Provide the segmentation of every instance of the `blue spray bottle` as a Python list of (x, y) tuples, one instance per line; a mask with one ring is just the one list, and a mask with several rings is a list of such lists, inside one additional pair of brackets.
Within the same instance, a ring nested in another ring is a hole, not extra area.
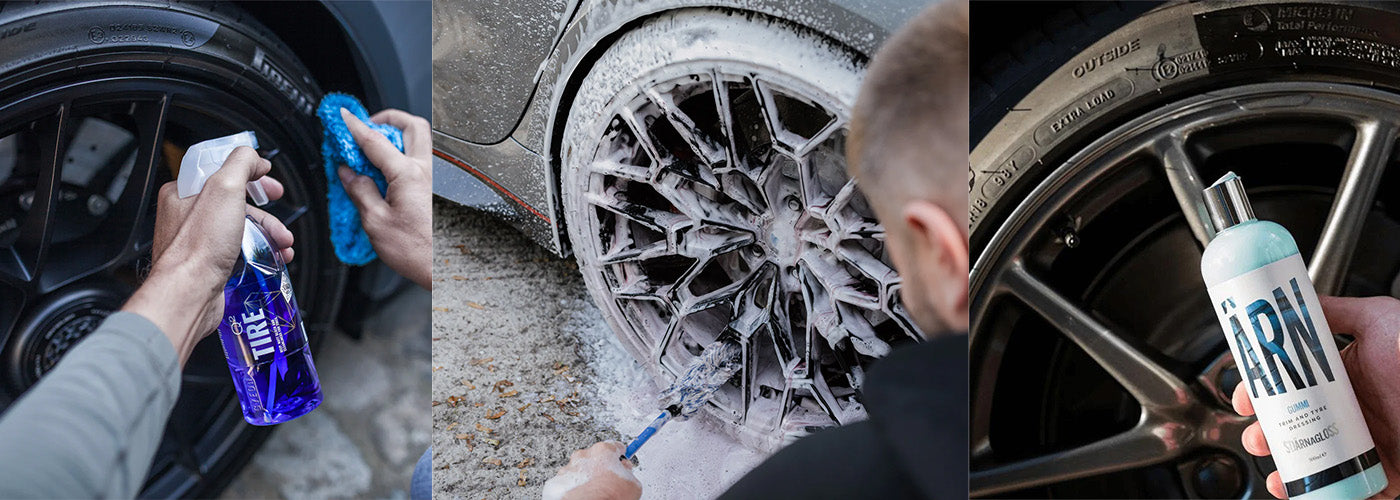
[(1305, 265), (1293, 237), (1280, 224), (1255, 218), (1239, 177), (1230, 172), (1205, 190), (1206, 206), (1218, 233), (1205, 249), (1201, 264), (1204, 281), (1280, 474), (1289, 499), (1366, 499), (1388, 486), (1378, 455)]
[[(245, 218), (240, 256), (224, 289), (225, 299), (224, 317), (217, 329), (246, 421), (254, 425), (272, 425), (288, 421), (310, 412), (322, 402), (322, 394), (289, 276), (280, 253), (263, 227), (251, 218)], [(254, 132), (246, 131), (234, 135), (202, 142), (190, 147), (183, 158), (177, 184), (179, 196), (183, 198), (199, 193), (207, 179), (217, 171), (235, 148), (241, 146), (258, 147)], [(262, 205), (269, 201), (259, 182), (249, 182), (247, 191), (255, 204)]]

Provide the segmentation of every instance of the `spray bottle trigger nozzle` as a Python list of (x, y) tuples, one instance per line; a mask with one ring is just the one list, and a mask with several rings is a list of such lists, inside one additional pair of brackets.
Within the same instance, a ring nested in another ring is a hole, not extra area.
[[(189, 147), (182, 158), (179, 174), (177, 178), (177, 190), (179, 197), (184, 198), (196, 195), (202, 190), (206, 180), (221, 168), (234, 149), (241, 146), (246, 146), (257, 149), (258, 143), (255, 133), (251, 131), (246, 131), (235, 134), (201, 142)], [(268, 197), (259, 182), (249, 182), (247, 188), (248, 194), (258, 206), (268, 202)]]

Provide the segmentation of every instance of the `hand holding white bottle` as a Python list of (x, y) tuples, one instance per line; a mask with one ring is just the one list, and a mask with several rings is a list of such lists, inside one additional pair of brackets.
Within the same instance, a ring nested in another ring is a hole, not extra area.
[[(1400, 495), (1400, 369), (1400, 318), (1400, 301), (1390, 297), (1349, 298), (1323, 296), (1320, 300), (1324, 313), (1335, 332), (1351, 335), (1357, 340), (1339, 354), (1349, 374), (1367, 424), (1372, 433), (1389, 485), (1374, 498), (1395, 498)], [(1242, 437), (1246, 450), (1258, 457), (1272, 454), (1257, 421), (1245, 430)], [(1236, 411), (1245, 416), (1254, 415), (1254, 409), (1244, 385), (1240, 383), (1234, 391), (1233, 404)], [(1285, 498), (1283, 483), (1277, 471), (1268, 476), (1267, 488), (1277, 498)]]
[(1273, 492), (1297, 499), (1364, 499), (1383, 491), (1388, 482), (1375, 444), (1329, 326), (1294, 239), (1281, 225), (1255, 218), (1240, 178), (1231, 172), (1205, 190), (1206, 205), (1218, 232), (1200, 259), (1203, 279), (1237, 366), (1252, 409), (1258, 413), (1258, 427), (1274, 453), (1279, 485)]

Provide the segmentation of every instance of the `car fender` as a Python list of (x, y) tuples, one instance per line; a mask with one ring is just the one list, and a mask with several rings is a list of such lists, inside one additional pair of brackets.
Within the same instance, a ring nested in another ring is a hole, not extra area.
[(380, 107), (401, 109), (419, 116), (429, 116), (431, 107), (431, 66), (414, 62), (427, 62), (422, 55), (431, 45), (431, 34), (425, 30), (395, 31), (392, 26), (426, 26), (430, 24), (431, 3), (426, 1), (412, 2), (400, 1), (338, 2), (324, 1), (324, 5), (342, 28), (350, 44), (366, 94), (367, 105), (377, 101)]

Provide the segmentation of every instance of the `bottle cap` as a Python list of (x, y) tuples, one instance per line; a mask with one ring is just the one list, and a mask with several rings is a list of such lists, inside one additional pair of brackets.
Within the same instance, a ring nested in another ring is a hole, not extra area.
[(1253, 212), (1243, 185), (1239, 176), (1232, 172), (1228, 172), (1208, 188), (1203, 189), (1207, 210), (1217, 231), (1222, 231), (1230, 227), (1256, 218)]
[[(207, 179), (220, 169), (233, 150), (240, 146), (247, 146), (255, 149), (259, 146), (255, 133), (250, 130), (239, 133), (198, 143), (190, 147), (182, 158), (180, 171), (177, 180), (177, 191), (180, 198), (186, 198), (198, 194), (202, 189)], [(247, 191), (255, 205), (262, 206), (269, 202), (265, 191), (259, 182), (254, 181), (247, 184)]]

